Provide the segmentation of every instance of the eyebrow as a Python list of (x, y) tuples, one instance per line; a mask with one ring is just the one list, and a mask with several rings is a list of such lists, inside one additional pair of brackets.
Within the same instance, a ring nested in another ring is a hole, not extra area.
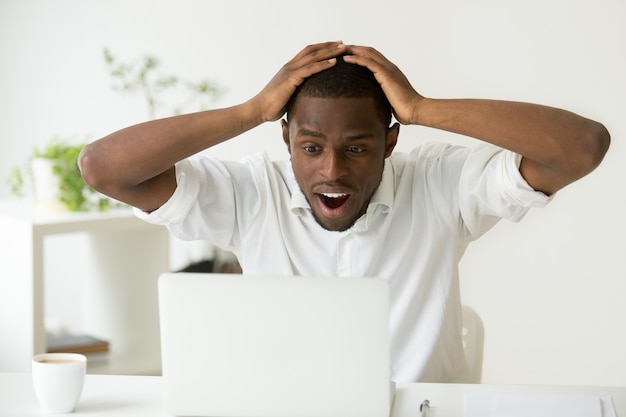
[(310, 136), (318, 138), (326, 138), (324, 137), (326, 136), (319, 132), (304, 128), (302, 128), (297, 132), (297, 136)]
[[(297, 136), (306, 136), (324, 139), (327, 137), (323, 133), (305, 128), (301, 128), (297, 133)], [(348, 141), (354, 141), (373, 138), (375, 136), (370, 133), (363, 133), (359, 134), (347, 136), (344, 138)]]

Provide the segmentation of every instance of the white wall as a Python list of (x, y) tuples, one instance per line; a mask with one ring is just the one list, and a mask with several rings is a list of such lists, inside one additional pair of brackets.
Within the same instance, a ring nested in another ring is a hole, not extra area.
[[(464, 300), (482, 315), (487, 330), (484, 382), (611, 385), (626, 385), (626, 273), (623, 238), (626, 228), (622, 207), (626, 207), (624, 150), (626, 81), (625, 27), (626, 3), (616, 0), (580, 1), (542, 0), (507, 2), (495, 0), (425, 0), (376, 2), (363, 0), (303, 2), (275, 0), (262, 1), (132, 1), (4, 0), (0, 5), (0, 198), (10, 195), (4, 180), (11, 166), (23, 162), (34, 145), (45, 143), (52, 135), (89, 135), (93, 139), (147, 117), (140, 99), (113, 94), (100, 53), (106, 46), (125, 59), (149, 53), (159, 56), (170, 70), (192, 78), (210, 77), (230, 90), (216, 105), (231, 105), (254, 95), (286, 61), (308, 43), (336, 39), (375, 46), (401, 67), (419, 91), (432, 97), (487, 97), (538, 102), (570, 109), (605, 123), (613, 135), (612, 148), (598, 171), (562, 191), (547, 209), (531, 213), (521, 224), (501, 224), (470, 248), (462, 264)], [(238, 140), (219, 146), (214, 152), (233, 158), (265, 148), (276, 158), (286, 157), (276, 124), (269, 124)], [(472, 143), (440, 132), (406, 126), (402, 131), (400, 150), (429, 139)]]

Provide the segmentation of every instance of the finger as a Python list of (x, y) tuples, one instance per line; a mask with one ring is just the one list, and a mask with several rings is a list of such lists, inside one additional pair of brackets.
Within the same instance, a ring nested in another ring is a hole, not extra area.
[(341, 50), (345, 49), (345, 46), (342, 41), (335, 41), (331, 42), (327, 42), (309, 45), (297, 54), (290, 62), (296, 62), (305, 59), (322, 59), (326, 59), (331, 57), (336, 56), (341, 53)]
[(329, 58), (322, 61), (316, 61), (293, 70), (291, 73), (293, 82), (296, 86), (301, 84), (305, 79), (315, 74), (323, 71), (330, 68), (336, 64), (338, 58)]
[(307, 47), (291, 61), (285, 65), (285, 71), (297, 80), (295, 84), (300, 84), (305, 78), (329, 68), (336, 64), (336, 57), (345, 52), (345, 45), (340, 42), (330, 42), (321, 44), (311, 45)]
[(346, 47), (346, 54), (343, 59), (347, 62), (359, 65), (366, 67), (374, 73), (376, 73), (392, 65), (390, 61), (376, 49), (369, 47), (351, 45)]
[(382, 53), (372, 47), (355, 45), (346, 45), (346, 54), (354, 56), (362, 57), (377, 60), (381, 59), (386, 60)]

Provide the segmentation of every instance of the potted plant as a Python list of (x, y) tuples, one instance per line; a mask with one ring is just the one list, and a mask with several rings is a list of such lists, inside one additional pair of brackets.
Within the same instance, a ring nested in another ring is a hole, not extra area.
[(77, 163), (78, 155), (86, 143), (75, 143), (55, 137), (42, 149), (34, 148), (33, 153), (29, 159), (29, 163), (26, 169), (14, 168), (9, 178), (9, 183), (13, 194), (19, 196), (24, 195), (25, 179), (24, 173), (27, 173), (31, 183), (36, 204), (43, 209), (54, 210), (84, 211), (93, 209), (104, 210), (110, 208), (113, 204), (112, 200), (100, 194), (83, 182)]

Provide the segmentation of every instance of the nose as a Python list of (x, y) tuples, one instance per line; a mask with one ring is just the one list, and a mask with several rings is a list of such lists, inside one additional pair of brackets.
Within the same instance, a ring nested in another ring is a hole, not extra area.
[(324, 154), (320, 166), (320, 173), (327, 181), (334, 181), (340, 179), (348, 174), (348, 167), (346, 159), (342, 152), (327, 150)]

